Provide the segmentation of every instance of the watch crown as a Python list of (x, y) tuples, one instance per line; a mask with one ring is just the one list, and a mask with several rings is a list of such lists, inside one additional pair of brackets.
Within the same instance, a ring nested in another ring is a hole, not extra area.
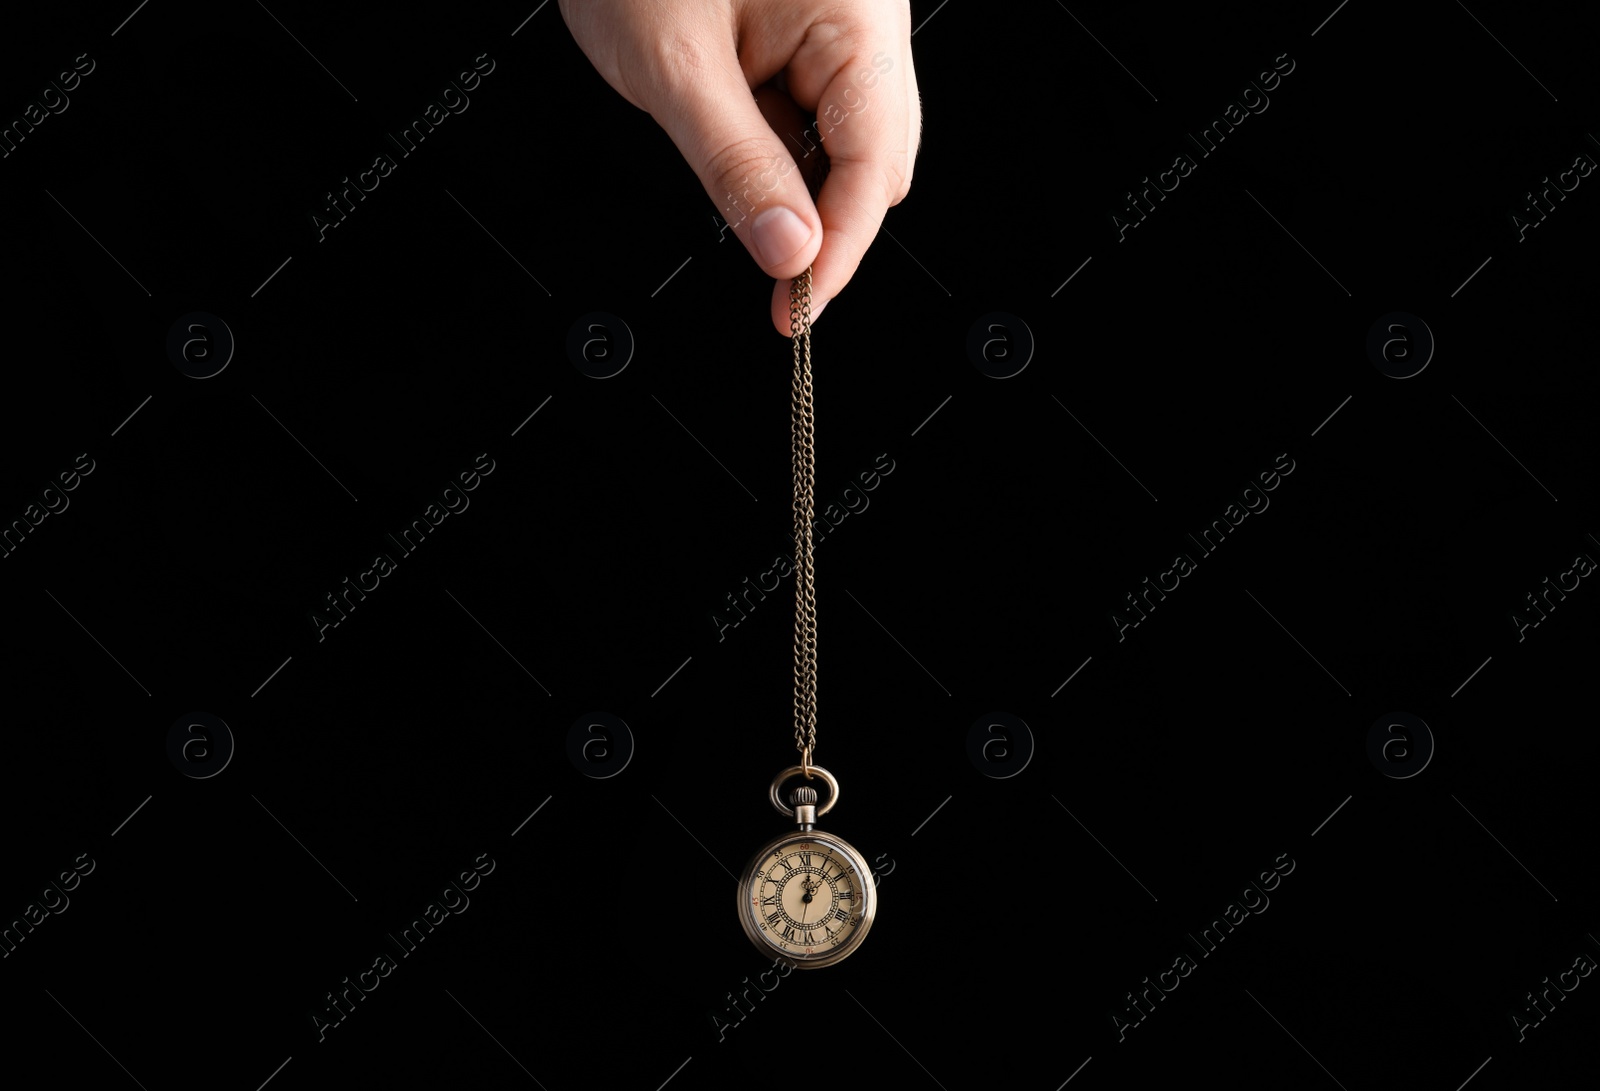
[(809, 805), (814, 805), (817, 801), (818, 796), (816, 790), (808, 787), (798, 787), (790, 792), (792, 806)]

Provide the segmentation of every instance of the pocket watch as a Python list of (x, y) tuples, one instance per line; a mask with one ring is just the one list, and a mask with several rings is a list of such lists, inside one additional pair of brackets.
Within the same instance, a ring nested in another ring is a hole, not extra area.
[[(795, 819), (799, 829), (778, 836), (758, 850), (744, 870), (738, 893), (740, 920), (749, 939), (766, 954), (779, 956), (798, 968), (818, 968), (838, 963), (856, 950), (872, 925), (876, 908), (876, 890), (869, 865), (859, 851), (839, 836), (816, 829), (815, 819), (830, 810), (839, 798), (838, 782), (827, 770), (814, 766), (793, 766), (777, 774), (768, 794), (779, 813)], [(788, 778), (811, 774), (827, 783), (831, 795), (819, 808), (816, 789), (802, 786), (790, 792), (791, 807), (780, 802), (779, 789)]]
[[(777, 956), (799, 968), (816, 968), (836, 964), (858, 949), (876, 915), (876, 889), (866, 859), (843, 838), (815, 829), (815, 820), (833, 808), (841, 791), (833, 774), (811, 762), (816, 736), (816, 615), (812, 540), (814, 461), (814, 422), (810, 365), (811, 267), (792, 282), (790, 308), (794, 365), (792, 408), (796, 601), (795, 645), (795, 743), (802, 761), (779, 772), (769, 787), (769, 800), (780, 813), (795, 820), (799, 829), (778, 836), (758, 850), (747, 866), (738, 888), (738, 911), (745, 934), (764, 954)], [(792, 790), (786, 806), (778, 795), (784, 783), (795, 777), (823, 781), (830, 794), (819, 807), (816, 789), (805, 784)]]

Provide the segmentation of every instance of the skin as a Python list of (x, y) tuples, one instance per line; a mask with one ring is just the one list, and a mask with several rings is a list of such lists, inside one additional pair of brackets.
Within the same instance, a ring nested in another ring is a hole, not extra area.
[[(610, 87), (657, 120), (697, 175), (723, 218), (774, 284), (771, 305), (772, 324), (783, 337), (790, 336), (789, 281), (812, 265), (812, 318), (849, 283), (890, 208), (908, 194), (921, 132), (921, 111), (910, 47), (909, 0), (560, 0), (560, 10), (578, 45)], [(767, 230), (773, 208), (788, 208), (800, 222), (789, 232)], [(808, 116), (826, 117), (830, 109), (838, 122), (809, 131)]]

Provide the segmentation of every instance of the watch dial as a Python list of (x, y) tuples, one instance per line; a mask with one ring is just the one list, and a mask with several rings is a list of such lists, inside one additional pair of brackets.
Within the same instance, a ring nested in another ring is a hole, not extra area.
[(843, 946), (859, 926), (866, 906), (862, 875), (842, 848), (819, 839), (799, 839), (785, 842), (755, 864), (749, 887), (750, 906), (759, 934), (767, 944), (795, 959), (822, 957)]

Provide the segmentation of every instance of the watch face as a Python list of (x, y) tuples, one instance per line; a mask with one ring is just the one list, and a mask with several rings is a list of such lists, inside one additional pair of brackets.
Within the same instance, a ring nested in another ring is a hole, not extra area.
[(841, 839), (816, 831), (791, 833), (766, 846), (750, 863), (740, 887), (740, 909), (746, 932), (761, 947), (785, 956), (800, 967), (828, 965), (848, 956), (864, 936), (875, 914), (875, 890), (869, 871), (859, 853)]

